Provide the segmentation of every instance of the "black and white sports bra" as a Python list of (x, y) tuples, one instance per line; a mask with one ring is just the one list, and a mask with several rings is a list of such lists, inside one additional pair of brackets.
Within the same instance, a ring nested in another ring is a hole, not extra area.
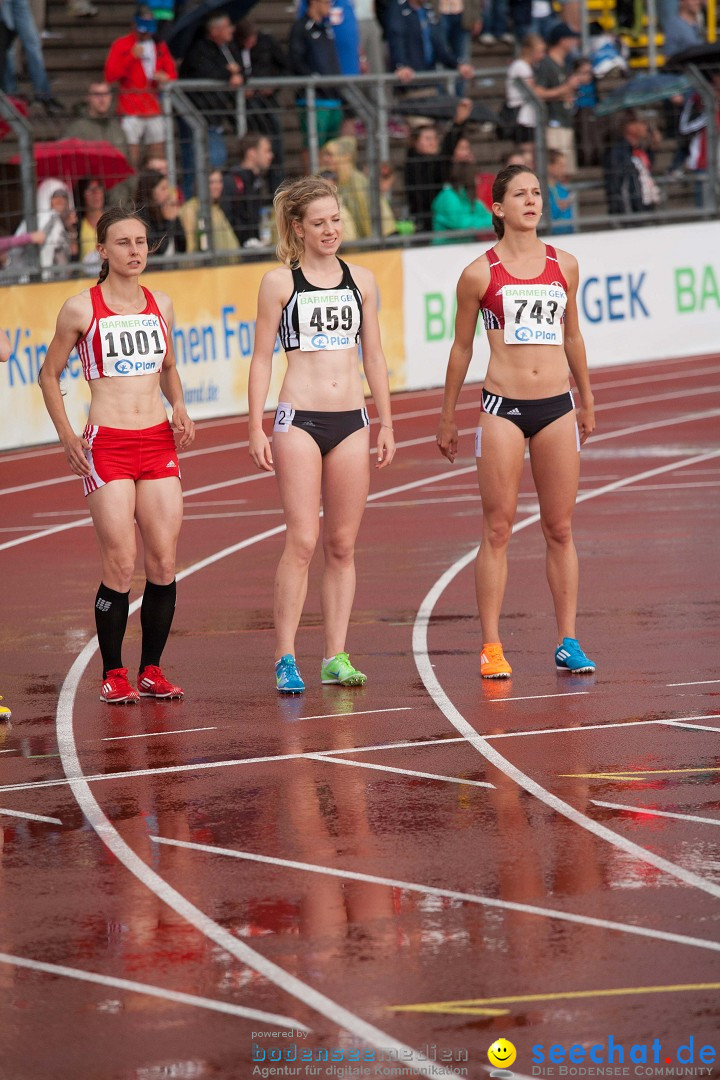
[(362, 296), (346, 263), (338, 258), (343, 275), (339, 285), (331, 289), (324, 289), (309, 283), (299, 266), (292, 269), (294, 291), (282, 311), (279, 329), (280, 342), (286, 353), (296, 350), (305, 351), (335, 351), (351, 347), (357, 343), (362, 323)]

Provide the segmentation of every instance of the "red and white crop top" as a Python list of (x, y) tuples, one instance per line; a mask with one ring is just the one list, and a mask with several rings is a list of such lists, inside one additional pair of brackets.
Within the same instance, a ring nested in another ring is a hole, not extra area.
[(160, 373), (168, 348), (168, 326), (160, 312), (152, 293), (141, 285), (147, 303), (144, 311), (138, 314), (118, 314), (110, 310), (105, 303), (100, 285), (91, 287), (92, 319), (90, 326), (77, 345), (85, 378), (89, 381), (104, 377), (122, 377)]
[(490, 283), (480, 303), (485, 329), (504, 329), (504, 342), (508, 344), (540, 344), (563, 345), (562, 327), (567, 301), (567, 282), (560, 268), (556, 251), (552, 246), (546, 245), (546, 258), (544, 270), (538, 277), (531, 279), (518, 279), (509, 274), (498, 257), (494, 247), (486, 253), (490, 267)]

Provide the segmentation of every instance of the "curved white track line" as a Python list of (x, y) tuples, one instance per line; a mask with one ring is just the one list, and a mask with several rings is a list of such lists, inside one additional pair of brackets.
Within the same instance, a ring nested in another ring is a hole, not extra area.
[[(458, 560), (441, 576), (422, 602), (413, 629), (413, 651), (417, 668), (427, 691), (454, 728), (467, 739), (484, 758), (525, 790), (566, 818), (616, 847), (687, 884), (720, 899), (720, 886), (648, 850), (597, 822), (547, 790), (501, 755), (490, 743), (473, 728), (454, 705), (439, 682), (429, 658), (427, 635), (429, 622), (438, 599), (458, 574), (476, 558), (477, 547)], [(577, 502), (587, 501), (651, 477), (703, 462), (720, 456), (720, 449), (650, 470), (610, 483), (578, 497)], [(520, 531), (539, 521), (541, 516), (537, 512), (514, 526), (513, 533)]]

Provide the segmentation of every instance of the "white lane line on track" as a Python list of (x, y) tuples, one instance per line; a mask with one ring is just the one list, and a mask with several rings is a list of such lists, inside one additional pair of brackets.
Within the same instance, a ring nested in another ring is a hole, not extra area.
[[(720, 728), (709, 725), (705, 725), (684, 721), (666, 720), (660, 722), (663, 724), (670, 727), (677, 727), (689, 730), (699, 730), (716, 732), (720, 732)], [(716, 718), (709, 715), (709, 717), (705, 717), (705, 719)]]
[[(614, 439), (628, 435), (696, 421), (713, 417), (720, 416), (720, 408), (705, 411), (615, 430), (610, 432), (592, 436), (592, 443)], [(91, 517), (84, 517), (76, 521), (56, 526), (0, 544), (0, 552), (27, 543), (71, 529), (91, 525)], [(184, 498), (249, 482), (263, 480), (275, 474), (271, 473), (258, 473), (196, 488), (184, 492)], [(444, 479), (448, 475), (458, 476), (476, 472), (476, 465), (458, 468), (423, 481), (389, 490), (388, 494)], [(435, 441), (435, 436), (427, 436), (419, 439), (409, 440), (397, 445), (407, 447)], [(477, 430), (473, 427), (459, 431), (459, 436), (472, 434)], [(368, 501), (382, 497), (386, 493), (380, 492), (369, 496)], [(596, 492), (591, 492), (587, 496), (592, 498)]]
[(0, 817), (4, 816), (8, 816), (37, 821), (52, 824), (62, 825), (61, 819), (55, 817), (45, 816), (27, 812), (23, 812), (4, 808), (0, 808)]
[(493, 699), (489, 700), (491, 704), (498, 704), (510, 701), (517, 701), (536, 700), (567, 697), (574, 696), (581, 696), (589, 694), (589, 691), (577, 691), (573, 692), (568, 692), (549, 694), (512, 697)]
[(282, 1028), (310, 1031), (306, 1026), (293, 1018), (234, 1005), (230, 1003), (171, 990), (152, 985), (95, 973), (71, 967), (32, 960), (27, 958), (0, 952), (0, 963), (44, 973), (55, 976), (61, 976), (167, 1000), (180, 1004), (198, 1007), (234, 1016), (258, 1021)]
[(339, 756), (343, 751), (338, 751), (334, 754), (324, 754), (308, 753), (303, 756), (307, 759), (325, 762), (333, 762), (338, 764), (408, 776), (452, 783), (463, 785), (487, 788), (495, 788), (492, 783), (452, 776), (393, 767), (365, 761), (352, 761)]
[[(489, 742), (474, 729), (454, 705), (440, 684), (430, 661), (428, 645), (428, 626), (437, 601), (456, 576), (476, 558), (477, 547), (458, 560), (440, 577), (421, 604), (413, 630), (413, 651), (418, 671), (428, 693), (449, 722), (482, 756), (525, 790), (566, 818), (614, 846), (689, 885), (720, 899), (720, 886), (629, 840), (594, 820), (553, 794), (514, 765), (491, 746)], [(645, 479), (720, 456), (720, 449), (630, 476), (578, 497), (578, 503)], [(512, 529), (514, 534), (539, 521), (540, 514), (536, 514), (523, 520)]]
[[(437, 745), (465, 743), (464, 736), (423, 740), (403, 741), (363, 746), (284, 754), (272, 754), (247, 758), (222, 760), (100, 774), (86, 774), (83, 778), (88, 782), (94, 782), (190, 772), (219, 768), (302, 760), (312, 756), (320, 757), (406, 748), (411, 749)], [(680, 719), (674, 720), (649, 720), (616, 722), (600, 724), (506, 732), (485, 736), (489, 740), (551, 734), (576, 734), (592, 730), (603, 730), (607, 728), (625, 728), (649, 725), (663, 725), (718, 732), (720, 728), (692, 724)], [(42, 789), (69, 785), (71, 779), (64, 777), (56, 780), (36, 781), (0, 786), (0, 793)], [(298, 719), (324, 719), (329, 714), (323, 714), (316, 717), (303, 717)], [(340, 717), (354, 716), (359, 714), (333, 714)], [(712, 714), (697, 719), (715, 718)], [(7, 750), (0, 753), (12, 753), (18, 750)], [(404, 710), (379, 710), (383, 712)]]
[(319, 714), (317, 715), (296, 717), (296, 721), (331, 718), (344, 718), (350, 716), (354, 717), (359, 715), (382, 714), (400, 711), (411, 711), (411, 707), (392, 707), (384, 709), (355, 710), (351, 713)]
[(150, 840), (158, 844), (176, 847), (248, 861), (316, 873), (327, 876), (359, 881), (457, 900), (497, 909), (506, 910), (615, 931), (708, 949), (712, 951), (720, 951), (720, 942), (673, 933), (569, 912), (448, 889), (314, 864), (261, 855), (249, 852), (156, 836), (150, 836)]
[(138, 734), (121, 736), (105, 737), (100, 741), (117, 741), (133, 739), (159, 737), (167, 735), (182, 734), (202, 731), (217, 730), (217, 726), (204, 726), (187, 729), (177, 729), (166, 731), (147, 732)]
[(714, 684), (720, 683), (720, 679), (713, 679), (709, 680), (701, 680), (697, 681), (666, 684), (667, 687), (677, 687), (690, 686)]
[(639, 806), (633, 806), (597, 800), (590, 800), (596, 806), (641, 814), (676, 819), (680, 820), (720, 826), (720, 819), (715, 819), (691, 814), (665, 811)]

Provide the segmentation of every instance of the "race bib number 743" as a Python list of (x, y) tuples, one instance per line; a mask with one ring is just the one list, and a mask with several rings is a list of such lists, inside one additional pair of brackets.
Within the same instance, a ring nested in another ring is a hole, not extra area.
[(98, 320), (102, 353), (103, 371), (106, 376), (128, 376), (157, 373), (161, 371), (166, 352), (165, 338), (160, 320), (156, 314), (147, 313), (135, 315), (115, 315)]
[(503, 303), (504, 321), (504, 342), (510, 344), (540, 344), (563, 345), (562, 321), (567, 300), (566, 292), (560, 284), (533, 284), (531, 285), (504, 285), (501, 290)]

